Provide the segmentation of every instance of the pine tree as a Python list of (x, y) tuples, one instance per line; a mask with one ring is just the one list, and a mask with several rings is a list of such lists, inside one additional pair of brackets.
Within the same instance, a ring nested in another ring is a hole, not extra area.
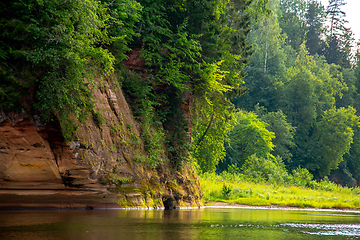
[(322, 41), (323, 27), (324, 23), (326, 19), (326, 18), (323, 6), (316, 0), (311, 0), (311, 2), (309, 2), (308, 9), (306, 14), (307, 28), (308, 30), (306, 36), (306, 45), (309, 52), (312, 55), (318, 54), (319, 55), (323, 55), (324, 51), (325, 44), (323, 40)]
[(329, 64), (333, 63), (347, 68), (351, 66), (351, 51), (353, 39), (353, 34), (350, 28), (347, 28), (345, 25), (349, 22), (345, 19), (346, 15), (345, 12), (340, 9), (347, 3), (342, 0), (329, 0), (329, 4), (327, 8), (326, 12), (330, 21), (330, 31), (328, 37), (328, 46), (326, 50), (325, 56)]
[(280, 10), (281, 14), (279, 20), (280, 27), (287, 36), (285, 42), (286, 44), (290, 45), (293, 49), (298, 50), (301, 44), (304, 42), (306, 34), (307, 29), (306, 28), (306, 4), (305, 0), (280, 0)]
[(344, 25), (349, 21), (345, 20), (346, 14), (341, 9), (342, 6), (346, 5), (346, 1), (345, 3), (344, 0), (329, 0), (329, 3), (326, 12), (329, 18), (330, 22), (330, 37), (336, 36), (338, 37), (341, 33), (343, 31)]
[(352, 50), (354, 46), (354, 40), (355, 42), (354, 34), (351, 29), (351, 28), (344, 27), (343, 31), (339, 39), (341, 46), (342, 59), (343, 61), (341, 65), (346, 68), (351, 68), (355, 61), (355, 57), (352, 52)]

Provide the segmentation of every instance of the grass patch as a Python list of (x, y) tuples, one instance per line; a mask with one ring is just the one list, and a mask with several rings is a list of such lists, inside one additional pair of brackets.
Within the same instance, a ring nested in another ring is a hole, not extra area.
[(326, 208), (343, 208), (360, 209), (360, 197), (358, 188), (349, 188), (338, 186), (334, 186), (330, 187), (326, 184), (321, 182), (312, 188), (301, 186), (292, 186), (263, 183), (256, 183), (243, 180), (241, 175), (232, 175), (227, 173), (222, 175), (210, 174), (204, 174), (200, 176), (200, 182), (204, 201), (207, 202), (213, 201), (218, 202), (223, 202), (231, 204), (240, 204), (258, 206), (266, 206), (273, 205), (280, 206), (303, 207)]

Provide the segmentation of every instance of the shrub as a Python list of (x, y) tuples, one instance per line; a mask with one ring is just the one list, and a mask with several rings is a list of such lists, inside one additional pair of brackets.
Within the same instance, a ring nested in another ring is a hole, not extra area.
[(289, 179), (289, 175), (280, 157), (275, 158), (271, 154), (267, 158), (257, 157), (255, 153), (247, 159), (244, 164), (242, 168), (243, 174), (251, 179), (256, 182), (268, 182), (274, 184), (282, 184), (286, 183)]
[(222, 195), (225, 197), (229, 197), (229, 195), (230, 195), (232, 191), (231, 187), (227, 185), (224, 183), (222, 189)]
[(297, 186), (312, 187), (314, 187), (312, 181), (313, 180), (313, 176), (308, 170), (304, 168), (298, 167), (292, 171), (292, 175), (290, 183)]
[(93, 120), (97, 127), (100, 128), (101, 126), (101, 124), (102, 126), (104, 122), (104, 118), (103, 115), (99, 112), (94, 112), (93, 110), (92, 114)]

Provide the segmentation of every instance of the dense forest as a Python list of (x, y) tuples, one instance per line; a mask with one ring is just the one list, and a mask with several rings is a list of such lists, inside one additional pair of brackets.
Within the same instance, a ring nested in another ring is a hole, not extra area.
[(282, 1), (271, 1), (268, 6), (272, 11), (269, 17), (264, 17), (253, 23), (248, 42), (252, 44), (254, 53), (249, 59), (249, 63), (244, 69), (248, 74), (244, 80), (248, 90), (242, 97), (232, 100), (236, 107), (241, 109), (237, 114), (238, 124), (230, 135), (231, 143), (227, 145), (225, 162), (218, 166), (219, 171), (226, 169), (226, 165), (234, 164), (241, 167), (254, 152), (259, 157), (267, 159), (278, 157), (290, 172), (299, 167), (308, 169), (316, 179), (328, 178), (338, 183), (349, 186), (357, 186), (360, 180), (359, 163), (359, 120), (357, 110), (359, 106), (359, 51), (351, 29), (347, 26), (346, 15), (340, 8), (346, 3), (341, 0), (330, 0), (326, 9), (317, 1), (294, 0), (296, 1), (280, 0)]
[[(146, 161), (152, 169), (162, 163), (162, 157), (165, 153), (175, 167), (181, 167), (184, 162), (192, 162), (200, 172), (230, 172), (251, 174), (254, 164), (261, 164), (275, 171), (279, 168), (290, 173), (308, 171), (318, 180), (327, 178), (347, 186), (357, 186), (360, 181), (360, 144), (359, 119), (357, 112), (360, 93), (360, 57), (351, 29), (347, 27), (345, 15), (341, 10), (344, 0), (329, 0), (329, 6), (325, 8), (315, 0), (194, 0), (190, 1), (178, 0), (165, 1), (155, 0), (25, 0), (0, 3), (0, 108), (6, 111), (22, 110), (38, 114), (45, 120), (59, 119), (64, 136), (69, 142), (77, 128), (76, 122), (91, 117), (101, 123), (101, 114), (94, 111), (93, 89), (101, 86), (101, 81), (93, 80), (112, 74), (116, 75), (134, 114), (141, 124), (141, 135), (148, 153)], [(146, 64), (137, 70), (125, 69), (124, 62), (135, 49)], [(184, 97), (191, 95), (189, 117), (183, 109)], [(161, 149), (166, 145), (166, 153)]]

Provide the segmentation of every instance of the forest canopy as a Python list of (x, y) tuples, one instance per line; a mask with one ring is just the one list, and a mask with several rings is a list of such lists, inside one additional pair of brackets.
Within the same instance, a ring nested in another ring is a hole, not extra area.
[[(244, 80), (246, 85), (249, 89), (243, 96), (232, 101), (236, 106), (244, 110), (256, 112), (262, 120), (270, 125), (266, 128), (275, 133), (273, 154), (282, 158), (288, 170), (292, 171), (299, 167), (306, 168), (318, 179), (327, 177), (344, 185), (355, 186), (359, 183), (359, 156), (356, 151), (359, 125), (358, 109), (359, 91), (359, 51), (351, 30), (347, 25), (345, 14), (340, 8), (345, 4), (343, 0), (330, 0), (327, 9), (319, 1), (313, 0), (309, 1), (301, 0), (291, 1), (287, 0), (271, 1), (268, 6), (272, 11), (270, 17), (263, 17), (252, 25), (253, 30), (249, 36), (249, 40), (253, 45), (254, 53), (249, 59), (249, 63), (244, 69), (248, 74)], [(267, 116), (280, 112), (284, 114), (282, 120)]]
[[(167, 150), (166, 154), (175, 166), (181, 167), (182, 162), (193, 159), (200, 172), (220, 172), (228, 169), (247, 172), (246, 167), (251, 160), (262, 158), (272, 162), (269, 166), (283, 164), (289, 172), (304, 167), (318, 179), (329, 177), (344, 185), (355, 186), (360, 183), (359, 128), (360, 73), (359, 62), (360, 53), (341, 7), (345, 3), (341, 0), (330, 0), (327, 9), (317, 0), (190, 0), (161, 1), (157, 0), (27, 0), (0, 2), (0, 108), (5, 111), (22, 110), (40, 115), (46, 122), (56, 119), (60, 121), (65, 138), (70, 142), (77, 127), (75, 122), (88, 118), (91, 112), (95, 117), (92, 91), (101, 85), (101, 79), (114, 73), (133, 108), (133, 113), (142, 124), (142, 136), (153, 168), (160, 164), (158, 146), (164, 144)], [(125, 69), (124, 61), (132, 50), (137, 50), (145, 62), (146, 77), (140, 77), (141, 73)], [(189, 95), (191, 100), (190, 117), (186, 117), (182, 109), (185, 95)]]

